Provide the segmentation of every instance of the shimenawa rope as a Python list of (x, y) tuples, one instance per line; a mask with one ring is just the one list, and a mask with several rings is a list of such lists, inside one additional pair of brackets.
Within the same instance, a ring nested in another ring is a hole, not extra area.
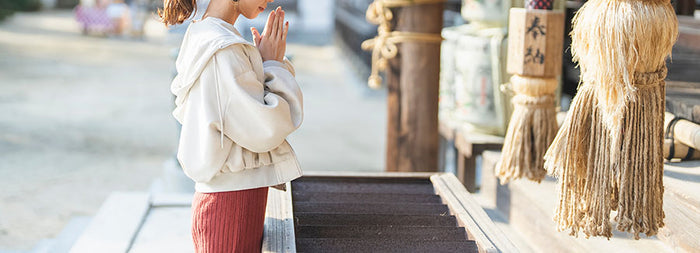
[(669, 0), (588, 0), (574, 17), (571, 48), (574, 58), (581, 66), (581, 83), (566, 119), (545, 156), (545, 168), (558, 179), (559, 200), (555, 212), (555, 219), (559, 230), (569, 229), (572, 235), (582, 232), (587, 236), (612, 236), (611, 211), (617, 211), (614, 218), (618, 230), (632, 233), (637, 240), (641, 233), (651, 236), (657, 234), (660, 227), (664, 226), (663, 195), (663, 138), (664, 128), (666, 60), (678, 35), (678, 21)]
[(376, 89), (381, 86), (382, 79), (379, 75), (379, 71), (385, 70), (388, 65), (388, 59), (394, 58), (398, 53), (398, 48), (396, 44), (406, 42), (440, 43), (443, 40), (440, 34), (410, 32), (392, 31), (391, 22), (393, 15), (390, 8), (424, 4), (444, 3), (447, 0), (376, 0), (368, 6), (366, 14), (366, 19), (371, 23), (379, 25), (377, 37), (364, 41), (360, 47), (364, 50), (372, 50), (372, 68), (368, 83), (371, 88)]

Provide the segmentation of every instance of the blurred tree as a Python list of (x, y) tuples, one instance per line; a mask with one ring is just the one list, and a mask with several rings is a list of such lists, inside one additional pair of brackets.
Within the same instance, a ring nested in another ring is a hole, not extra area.
[(41, 4), (40, 0), (11, 0), (9, 1), (14, 2), (16, 10), (19, 11), (37, 11), (41, 9)]
[(67, 9), (71, 9), (78, 5), (79, 4), (79, 0), (57, 0), (56, 3), (56, 8)]
[(14, 9), (12, 2), (14, 0), (0, 0), (0, 21), (1, 21), (13, 14), (15, 10)]
[(36, 11), (40, 10), (41, 6), (40, 0), (0, 0), (0, 20), (4, 20), (6, 18), (10, 16), (15, 12), (20, 11)]

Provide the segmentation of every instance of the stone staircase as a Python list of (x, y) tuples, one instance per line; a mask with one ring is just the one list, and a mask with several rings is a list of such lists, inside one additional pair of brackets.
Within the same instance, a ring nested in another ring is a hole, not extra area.
[[(68, 223), (56, 237), (44, 239), (38, 242), (29, 253), (64, 253), (68, 252), (79, 237), (90, 223), (93, 217), (85, 216), (78, 216), (71, 219)], [(5, 253), (11, 253), (10, 251)]]

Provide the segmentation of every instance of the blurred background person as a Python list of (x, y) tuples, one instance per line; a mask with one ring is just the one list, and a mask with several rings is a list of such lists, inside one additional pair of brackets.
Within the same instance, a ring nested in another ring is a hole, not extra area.
[(74, 10), (76, 21), (80, 24), (82, 33), (84, 35), (91, 33), (95, 33), (106, 34), (112, 27), (112, 22), (107, 13), (107, 8), (110, 3), (109, 0), (81, 0)]
[(126, 29), (128, 29), (130, 24), (130, 16), (131, 18), (129, 7), (123, 0), (112, 0), (110, 4), (106, 7), (106, 16), (110, 19), (112, 24), (112, 28), (111, 35), (118, 36), (122, 36)]

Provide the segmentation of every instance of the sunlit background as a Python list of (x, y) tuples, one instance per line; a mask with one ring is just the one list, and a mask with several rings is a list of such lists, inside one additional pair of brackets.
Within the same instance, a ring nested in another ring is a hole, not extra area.
[[(56, 247), (56, 237), (77, 236), (110, 193), (117, 191), (189, 191), (191, 186), (174, 161), (179, 127), (172, 117), (173, 97), (169, 89), (179, 45), (187, 24), (168, 28), (158, 21), (155, 11), (163, 5), (156, 0), (0, 0), (0, 252), (46, 252), (47, 247)], [(359, 43), (376, 35), (376, 27), (364, 20), (364, 13), (371, 0), (279, 0), (268, 6), (281, 5), (286, 11), (290, 26), (287, 54), (295, 66), (297, 80), (304, 93), (305, 118), (302, 127), (289, 138), (304, 170), (367, 171), (383, 171), (386, 133), (386, 89), (372, 90), (367, 87), (370, 54), (359, 49)], [(675, 49), (673, 64), (686, 67), (669, 67), (669, 78), (685, 82), (698, 82), (697, 73), (700, 51), (696, 39), (689, 44)], [(569, 63), (563, 76), (562, 103), (564, 108), (575, 92), (577, 75), (574, 65)], [(449, 0), (444, 15), (445, 27), (465, 24), (460, 12), (461, 0)], [(261, 32), (268, 12), (253, 20), (240, 17), (236, 24), (237, 29), (250, 40), (249, 26), (256, 26)], [(206, 1), (198, 0), (200, 17), (206, 8)], [(690, 12), (690, 21), (700, 24), (696, 10), (694, 22)], [(700, 25), (695, 25), (693, 32), (698, 34)]]

